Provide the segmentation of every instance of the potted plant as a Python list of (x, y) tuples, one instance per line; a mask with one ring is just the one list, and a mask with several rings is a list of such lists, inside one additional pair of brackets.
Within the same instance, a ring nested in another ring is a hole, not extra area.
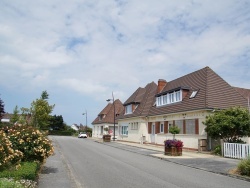
[(179, 134), (180, 133), (180, 129), (176, 126), (171, 126), (173, 127), (170, 127), (169, 131), (172, 135), (173, 133), (173, 138), (172, 140), (170, 139), (164, 141), (164, 154), (166, 155), (177, 156), (181, 156), (182, 154), (183, 142), (180, 140), (176, 140), (175, 138), (175, 134)]
[(172, 139), (168, 139), (164, 141), (164, 153), (165, 155), (176, 156), (181, 156), (182, 154), (183, 142), (180, 140)]

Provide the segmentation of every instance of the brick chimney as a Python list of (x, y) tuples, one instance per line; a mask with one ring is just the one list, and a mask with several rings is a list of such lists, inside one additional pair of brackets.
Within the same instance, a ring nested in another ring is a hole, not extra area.
[(158, 82), (157, 93), (160, 93), (165, 86), (166, 86), (167, 82), (167, 81), (163, 79), (159, 79)]

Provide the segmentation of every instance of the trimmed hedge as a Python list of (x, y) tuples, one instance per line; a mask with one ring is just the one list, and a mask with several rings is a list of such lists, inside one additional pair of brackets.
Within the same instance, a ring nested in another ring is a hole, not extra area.
[(48, 132), (49, 135), (53, 135), (68, 136), (72, 136), (74, 133), (71, 131), (67, 131), (53, 130), (49, 130), (49, 134)]

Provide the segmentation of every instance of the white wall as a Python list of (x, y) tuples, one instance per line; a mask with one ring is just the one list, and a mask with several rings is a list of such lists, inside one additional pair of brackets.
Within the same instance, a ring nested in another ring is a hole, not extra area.
[[(118, 119), (119, 130), (119, 134), (120, 132), (118, 139), (121, 140), (135, 142), (140, 143), (142, 138), (142, 136), (144, 136), (146, 137), (148, 133), (147, 132), (147, 125), (146, 121), (142, 118), (129, 118), (131, 119), (119, 120)], [(128, 126), (128, 135), (121, 135), (121, 127), (124, 126)], [(131, 123), (137, 123), (138, 121), (138, 129), (136, 130), (131, 129)]]

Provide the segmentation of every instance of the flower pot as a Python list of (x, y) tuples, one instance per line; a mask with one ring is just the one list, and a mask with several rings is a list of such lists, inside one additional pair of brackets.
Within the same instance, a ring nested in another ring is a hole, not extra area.
[(106, 142), (110, 142), (111, 140), (111, 135), (103, 135), (103, 141)]
[(165, 147), (164, 153), (165, 155), (174, 156), (182, 156), (182, 148), (180, 147), (170, 147), (172, 148), (168, 147)]

